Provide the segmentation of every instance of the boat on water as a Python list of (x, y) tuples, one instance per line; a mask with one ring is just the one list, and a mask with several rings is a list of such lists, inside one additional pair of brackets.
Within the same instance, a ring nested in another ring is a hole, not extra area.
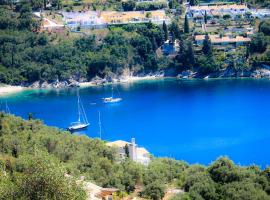
[(77, 92), (77, 96), (78, 112), (78, 120), (76, 122), (72, 122), (70, 125), (67, 129), (72, 132), (85, 129), (91, 124), (88, 121), (83, 105), (81, 101), (81, 100), (78, 90)]
[(112, 93), (111, 97), (109, 97), (103, 98), (103, 102), (106, 103), (116, 103), (122, 101), (122, 98), (114, 98), (114, 91), (112, 86)]

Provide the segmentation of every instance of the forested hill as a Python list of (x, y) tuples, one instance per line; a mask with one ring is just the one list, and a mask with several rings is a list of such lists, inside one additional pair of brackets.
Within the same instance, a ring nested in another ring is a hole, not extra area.
[[(166, 158), (154, 158), (148, 167), (137, 164), (127, 159), (121, 162), (116, 162), (117, 156), (114, 149), (107, 147), (104, 141), (97, 139), (92, 139), (85, 136), (76, 136), (58, 129), (45, 126), (38, 120), (33, 120), (30, 115), (28, 122), (17, 117), (0, 113), (0, 199), (85, 199), (86, 195), (81, 186), (76, 184), (76, 180), (81, 176), (85, 176), (85, 179), (105, 187), (115, 187), (120, 189), (119, 197), (127, 196), (135, 191), (135, 185), (142, 189), (137, 195), (147, 199), (159, 200), (164, 196), (166, 187), (170, 187), (183, 189), (186, 193), (173, 197), (173, 199), (198, 200), (218, 200), (222, 199), (235, 200), (266, 200), (270, 199), (270, 168), (263, 170), (254, 165), (246, 167), (242, 167), (235, 165), (232, 161), (225, 157), (220, 158), (207, 167), (200, 165), (189, 165), (184, 162)], [(70, 174), (74, 179), (67, 178), (64, 174)]]
[(97, 38), (94, 34), (83, 37), (72, 37), (69, 31), (65, 30), (63, 34), (59, 34), (40, 33), (41, 22), (33, 17), (31, 4), (22, 2), (15, 5), (0, 5), (0, 82), (10, 84), (26, 84), (41, 80), (50, 82), (58, 80), (60, 81), (72, 79), (78, 80), (80, 79), (89, 80), (97, 75), (103, 77), (122, 73), (123, 69), (127, 68), (137, 72), (147, 72), (155, 70), (164, 65), (164, 58), (157, 58), (155, 51), (161, 45), (164, 40), (164, 33), (161, 27), (152, 24), (130, 25), (122, 27), (116, 28), (111, 27), (107, 36)]
[[(254, 27), (258, 33), (254, 34), (249, 45), (236, 47), (235, 51), (222, 52), (212, 47), (209, 37), (205, 37), (202, 49), (194, 44), (195, 29), (190, 27), (189, 18), (177, 15), (171, 16), (172, 21), (168, 27), (164, 22), (160, 27), (152, 23), (111, 26), (107, 29), (97, 30), (85, 30), (81, 33), (75, 33), (67, 28), (57, 33), (43, 32), (40, 19), (34, 18), (33, 11), (36, 7), (35, 1), (20, 1), (16, 3), (7, 3), (11, 1), (0, 1), (0, 83), (28, 86), (38, 81), (42, 83), (52, 83), (57, 81), (71, 83), (75, 81), (88, 81), (97, 76), (111, 80), (127, 71), (131, 72), (135, 75), (142, 75), (168, 69), (169, 75), (176, 76), (186, 70), (192, 70), (197, 78), (211, 77), (236, 76), (252, 76), (252, 72), (261, 67), (270, 63), (269, 57), (270, 53), (269, 46), (269, 19), (262, 20), (252, 19), (250, 24), (258, 24)], [(179, 51), (172, 55), (162, 54), (161, 47), (170, 37), (172, 41), (179, 41)]]

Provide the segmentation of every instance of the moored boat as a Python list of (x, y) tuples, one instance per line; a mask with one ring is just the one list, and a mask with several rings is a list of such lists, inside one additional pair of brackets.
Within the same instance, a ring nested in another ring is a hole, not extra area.
[(79, 92), (77, 90), (77, 97), (78, 101), (77, 99), (78, 107), (78, 120), (76, 122), (72, 122), (68, 128), (67, 129), (72, 132), (85, 129), (91, 124), (88, 121), (83, 105), (80, 98)]
[(106, 103), (116, 103), (122, 101), (122, 98), (114, 98), (113, 87), (112, 88), (112, 93), (111, 97), (109, 97), (103, 98), (103, 102)]

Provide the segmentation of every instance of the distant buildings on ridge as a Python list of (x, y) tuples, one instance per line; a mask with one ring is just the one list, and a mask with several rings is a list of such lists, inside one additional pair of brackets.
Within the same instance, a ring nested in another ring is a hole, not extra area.
[(186, 10), (189, 17), (195, 19), (203, 19), (203, 18), (205, 14), (206, 13), (208, 17), (212, 18), (223, 17), (224, 15), (228, 15), (233, 18), (235, 18), (239, 16), (240, 15), (249, 15), (255, 18), (256, 17), (261, 18), (270, 17), (270, 9), (252, 9), (248, 8), (246, 4), (236, 4), (218, 3), (214, 3), (212, 4), (202, 4), (195, 6), (186, 5)]

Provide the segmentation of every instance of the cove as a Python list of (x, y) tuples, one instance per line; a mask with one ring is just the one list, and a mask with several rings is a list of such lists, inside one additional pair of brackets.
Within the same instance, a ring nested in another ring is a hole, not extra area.
[[(218, 157), (222, 155), (227, 155), (238, 164), (245, 165), (254, 163), (263, 167), (270, 165), (270, 109), (269, 105), (270, 99), (270, 80), (264, 79), (224, 79), (202, 80), (181, 80), (173, 78), (153, 80), (114, 85), (114, 94), (121, 97), (123, 101), (113, 104), (104, 104), (101, 99), (111, 95), (111, 85), (84, 88), (80, 88), (80, 94), (90, 125), (88, 129), (80, 134), (86, 134), (90, 137), (99, 137), (98, 112), (101, 112), (102, 134), (102, 139), (111, 141), (120, 139), (129, 141), (134, 136), (138, 144), (145, 147), (156, 156), (167, 156), (193, 163), (209, 164)], [(77, 109), (76, 89), (64, 89), (60, 90), (30, 90), (7, 97), (1, 97), (0, 102), (7, 100), (11, 113), (27, 119), (28, 113), (33, 113), (34, 117), (43, 120), (45, 124), (65, 129), (71, 122), (77, 120)]]

